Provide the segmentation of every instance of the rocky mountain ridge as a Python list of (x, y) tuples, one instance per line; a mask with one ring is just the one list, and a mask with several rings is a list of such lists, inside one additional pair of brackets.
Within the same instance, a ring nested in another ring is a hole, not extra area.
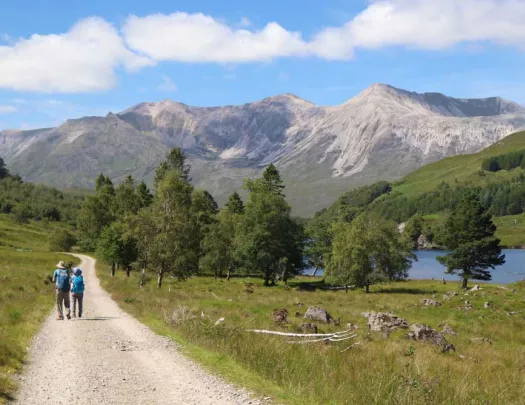
[(207, 107), (194, 107), (168, 100), (155, 103), (141, 103), (117, 114), (110, 113), (105, 117), (87, 117), (69, 120), (59, 127), (28, 131), (0, 131), (0, 154), (11, 167), (29, 180), (46, 183), (61, 187), (92, 187), (95, 177), (102, 171), (118, 181), (129, 174), (142, 179), (151, 180), (155, 168), (171, 147), (178, 146), (185, 150), (193, 167), (192, 176), (196, 186), (208, 189), (220, 202), (232, 191), (241, 187), (243, 178), (254, 176), (268, 163), (273, 162), (281, 169), (288, 187), (287, 194), (296, 214), (307, 215), (327, 205), (351, 187), (380, 179), (395, 179), (424, 164), (452, 155), (475, 152), (518, 130), (525, 129), (525, 108), (515, 103), (496, 97), (484, 99), (455, 99), (436, 93), (415, 93), (376, 83), (342, 105), (328, 107), (318, 106), (291, 94), (284, 94), (237, 106)]

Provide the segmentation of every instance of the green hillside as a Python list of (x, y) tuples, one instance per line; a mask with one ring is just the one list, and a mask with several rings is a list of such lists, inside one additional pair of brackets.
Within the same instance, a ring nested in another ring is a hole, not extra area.
[(394, 185), (393, 190), (408, 196), (430, 191), (434, 190), (440, 183), (445, 182), (449, 184), (453, 184), (457, 182), (464, 184), (482, 186), (490, 183), (503, 181), (523, 171), (519, 169), (508, 172), (504, 170), (495, 173), (485, 172), (484, 176), (480, 176), (480, 172), (482, 165), (484, 159), (502, 154), (524, 149), (525, 151), (525, 130), (508, 136), (500, 141), (478, 153), (467, 155), (462, 155), (446, 158), (437, 162), (424, 166), (404, 177), (401, 181)]
[[(379, 182), (371, 185), (354, 189), (344, 194), (330, 207), (317, 213), (312, 222), (331, 222), (337, 219), (348, 221), (363, 211), (374, 211), (399, 223), (404, 222), (417, 214), (423, 215), (427, 227), (437, 231), (450, 211), (460, 200), (466, 191), (474, 191), (495, 217), (495, 221), (498, 226), (498, 235), (506, 247), (525, 246), (525, 162), (519, 161), (525, 150), (525, 131), (509, 136), (477, 154), (455, 156), (425, 166), (413, 172), (396, 183)], [(505, 167), (512, 167), (512, 170), (499, 170), (495, 171), (483, 170), (489, 160), (510, 161)], [(517, 155), (518, 161), (512, 161)]]

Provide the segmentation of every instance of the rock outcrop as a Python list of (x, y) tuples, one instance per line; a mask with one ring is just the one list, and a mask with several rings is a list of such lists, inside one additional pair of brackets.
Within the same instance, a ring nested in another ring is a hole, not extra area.
[(442, 351), (456, 351), (453, 345), (448, 343), (445, 337), (440, 333), (428, 326), (423, 324), (414, 324), (410, 326), (410, 332), (407, 334), (407, 338), (419, 341), (428, 341), (437, 346), (441, 347)]
[(368, 324), (370, 331), (381, 332), (388, 334), (398, 329), (404, 329), (408, 328), (408, 323), (406, 319), (400, 318), (390, 313), (372, 312), (370, 313), (366, 313), (368, 320)]
[(324, 309), (319, 307), (314, 306), (310, 306), (307, 310), (304, 316), (305, 320), (306, 319), (322, 322), (325, 323), (329, 323), (334, 321), (333, 317)]

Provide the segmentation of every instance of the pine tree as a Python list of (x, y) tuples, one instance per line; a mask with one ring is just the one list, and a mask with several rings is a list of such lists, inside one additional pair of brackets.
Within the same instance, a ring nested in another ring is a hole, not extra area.
[(96, 191), (98, 191), (105, 185), (106, 179), (106, 178), (103, 173), (102, 174), (101, 172), (96, 181)]
[(452, 252), (445, 256), (436, 259), (447, 267), (446, 274), (458, 274), (462, 280), (462, 288), (467, 288), (468, 280), (491, 280), (490, 269), (505, 263), (505, 256), (501, 253), (500, 240), (495, 235), (496, 228), (490, 215), (480, 202), (479, 197), (470, 191), (464, 197), (454, 210), (445, 225), (442, 240), (444, 247)]
[(173, 171), (177, 172), (181, 180), (188, 182), (190, 181), (189, 174), (191, 167), (186, 162), (186, 157), (180, 148), (173, 148), (169, 153), (166, 160), (162, 162), (156, 171), (155, 175), (154, 184), (156, 190), (168, 171)]
[(238, 243), (236, 250), (236, 260), (249, 272), (253, 274), (261, 274), (264, 278), (264, 285), (274, 284), (279, 279), (286, 280), (298, 272), (302, 266), (303, 240), (303, 228), (290, 217), (290, 207), (283, 197), (279, 173), (271, 169), (268, 176), (247, 183), (250, 194), (239, 228)]
[(283, 195), (282, 193), (285, 187), (282, 180), (279, 172), (277, 168), (271, 163), (265, 170), (263, 174), (263, 178), (261, 184), (263, 184), (269, 191), (278, 195)]
[(239, 194), (235, 191), (235, 192), (231, 194), (226, 204), (225, 205), (225, 209), (231, 213), (238, 214), (243, 214), (244, 212), (244, 204)]
[(147, 207), (152, 203), (153, 197), (153, 196), (150, 191), (145, 182), (142, 181), (137, 187), (136, 193), (139, 199), (141, 208), (146, 207)]
[(7, 169), (3, 159), (1, 157), (0, 159), (0, 180), (9, 176), (10, 174), (8, 169)]
[(115, 191), (115, 213), (116, 217), (120, 218), (129, 215), (134, 215), (138, 212), (142, 205), (140, 198), (136, 192), (134, 179), (128, 175), (124, 182), (117, 187)]

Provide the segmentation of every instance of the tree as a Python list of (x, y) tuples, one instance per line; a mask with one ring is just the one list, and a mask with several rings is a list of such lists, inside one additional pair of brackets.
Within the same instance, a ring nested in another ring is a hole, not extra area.
[(333, 234), (331, 222), (327, 221), (312, 219), (308, 224), (306, 228), (306, 233), (305, 254), (308, 265), (314, 268), (313, 276), (315, 276), (319, 269), (324, 269), (331, 253)]
[(151, 220), (156, 228), (152, 240), (148, 241), (149, 252), (148, 257), (148, 266), (156, 271), (158, 277), (156, 286), (161, 287), (164, 275), (168, 274), (179, 279), (184, 279), (197, 272), (200, 248), (199, 229), (199, 224), (196, 217), (192, 211), (192, 194), (193, 188), (185, 178), (178, 170), (169, 170), (164, 175), (157, 188), (152, 208)]
[(55, 252), (69, 252), (76, 242), (76, 239), (73, 234), (68, 231), (61, 229), (57, 229), (50, 235), (49, 242), (49, 247), (50, 251)]
[(413, 247), (417, 247), (417, 243), (418, 239), (423, 233), (423, 220), (422, 215), (416, 214), (407, 221), (405, 226), (404, 233), (408, 239), (411, 243)]
[(176, 172), (182, 181), (188, 182), (190, 181), (189, 174), (191, 167), (186, 162), (186, 157), (180, 148), (173, 148), (169, 153), (166, 160), (162, 162), (156, 171), (155, 175), (154, 184), (156, 190), (160, 183), (164, 178), (168, 171), (172, 171)]
[(224, 209), (219, 214), (216, 221), (209, 227), (209, 230), (204, 237), (202, 248), (203, 255), (200, 260), (200, 267), (206, 271), (211, 271), (216, 279), (226, 273), (228, 281), (234, 266), (235, 258), (234, 254), (235, 248), (235, 230), (241, 214), (232, 213), (228, 210)]
[(82, 247), (87, 250), (91, 250), (96, 249), (97, 241), (103, 230), (111, 224), (114, 220), (113, 214), (98, 196), (86, 197), (83, 205), (78, 214), (77, 222), (79, 233), (79, 238), (82, 243)]
[(141, 270), (140, 283), (140, 287), (144, 287), (146, 279), (146, 270), (148, 267), (150, 258), (154, 249), (155, 237), (157, 234), (157, 224), (150, 209), (144, 208), (136, 215), (127, 218), (127, 232), (133, 239), (135, 243), (136, 253), (136, 259)]
[(6, 178), (7, 176), (8, 178), (10, 174), (8, 169), (7, 169), (3, 159), (1, 157), (0, 159), (0, 180)]
[(235, 191), (235, 192), (231, 194), (226, 204), (225, 205), (225, 209), (231, 213), (239, 214), (243, 214), (244, 212), (244, 204), (239, 194)]
[(352, 284), (359, 288), (363, 287), (369, 293), (369, 286), (380, 280), (387, 280), (394, 281), (408, 278), (408, 271), (415, 256), (411, 251), (411, 246), (406, 240), (400, 236), (395, 223), (383, 219), (376, 215), (362, 214), (351, 223), (338, 223), (335, 228), (332, 251), (327, 268), (328, 279), (337, 283), (341, 283), (347, 287)]
[(271, 177), (273, 181), (268, 183), (268, 176), (254, 181), (248, 181), (246, 185), (250, 192), (249, 200), (245, 208), (245, 212), (239, 225), (238, 244), (236, 250), (236, 258), (246, 271), (256, 274), (261, 274), (264, 278), (264, 285), (274, 284), (279, 279), (285, 280), (297, 273), (302, 266), (303, 240), (303, 228), (290, 217), (290, 207), (285, 200), (282, 193), (282, 187), (274, 187), (281, 183), (275, 179), (280, 178), (279, 173), (274, 172)]
[(269, 191), (278, 195), (282, 195), (282, 191), (283, 191), (285, 187), (282, 180), (279, 172), (277, 168), (271, 163), (264, 171), (261, 183), (266, 187)]
[(141, 208), (150, 206), (153, 200), (153, 196), (150, 191), (145, 182), (142, 181), (137, 187), (136, 193), (140, 202), (140, 204)]
[(116, 217), (124, 217), (127, 215), (132, 215), (136, 214), (142, 206), (142, 202), (140, 198), (137, 194), (134, 181), (132, 176), (127, 176), (124, 182), (117, 187), (115, 191), (115, 196), (114, 209)]
[(96, 191), (98, 191), (104, 186), (106, 182), (106, 178), (103, 173), (99, 173), (101, 174), (97, 177), (96, 184)]
[(505, 256), (501, 253), (500, 240), (494, 236), (496, 228), (489, 213), (481, 204), (478, 196), (471, 192), (465, 195), (446, 222), (441, 236), (441, 240), (445, 248), (453, 252), (436, 259), (447, 267), (446, 274), (458, 274), (462, 280), (462, 288), (467, 288), (468, 280), (491, 280), (490, 269), (505, 263)]
[(114, 276), (117, 263), (120, 261), (122, 245), (121, 236), (120, 232), (116, 226), (107, 226), (102, 232), (97, 242), (96, 253), (97, 257), (99, 258), (107, 264), (111, 265), (111, 276)]

